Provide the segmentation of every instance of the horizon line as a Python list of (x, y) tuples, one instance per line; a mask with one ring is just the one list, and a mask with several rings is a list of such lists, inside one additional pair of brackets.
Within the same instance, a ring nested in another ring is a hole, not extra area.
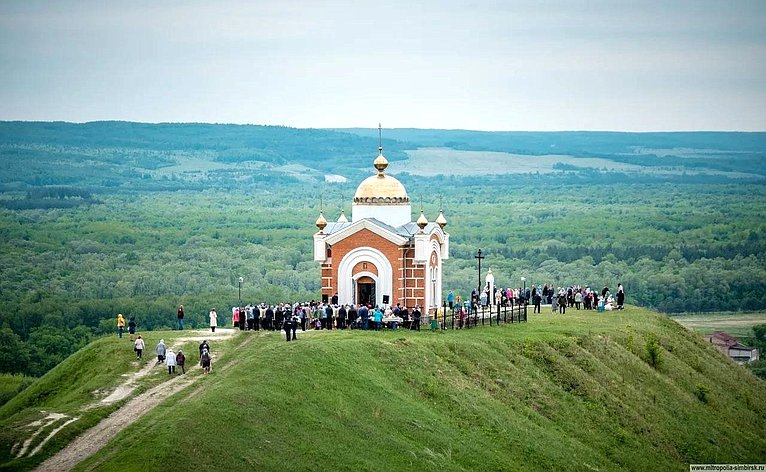
[[(766, 133), (766, 129), (758, 130), (736, 129), (678, 129), (668, 130), (652, 129), (646, 130), (624, 129), (553, 129), (549, 130), (533, 129), (495, 129), (457, 128), (446, 128), (407, 126), (384, 128), (390, 130), (420, 130), (457, 131), (495, 133), (625, 133), (639, 134), (660, 133)], [(301, 126), (281, 124), (272, 124), (241, 122), (195, 121), (139, 121), (120, 119), (89, 120), (85, 121), (49, 120), (0, 119), (0, 123), (60, 123), (78, 125), (101, 123), (127, 123), (157, 125), (171, 124), (241, 126), (280, 127), (296, 129), (343, 130), (377, 130), (377, 126), (370, 127), (360, 126)]]

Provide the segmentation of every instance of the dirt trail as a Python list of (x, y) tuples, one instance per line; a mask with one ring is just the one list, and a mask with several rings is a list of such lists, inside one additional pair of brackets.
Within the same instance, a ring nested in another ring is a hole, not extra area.
[[(98, 451), (120, 432), (148, 412), (165, 399), (199, 380), (203, 376), (197, 375), (181, 375), (164, 382), (130, 400), (127, 404), (76, 438), (63, 449), (39, 465), (35, 470), (40, 471), (69, 471), (82, 461)], [(116, 402), (128, 396), (135, 389), (137, 379), (148, 375), (156, 364), (150, 363), (135, 374), (108, 396), (99, 402), (103, 404), (108, 398), (110, 403)], [(231, 337), (238, 331), (232, 330), (221, 330), (218, 332), (201, 334), (177, 339), (172, 346), (177, 346), (189, 341), (216, 340), (223, 340)]]
[[(137, 386), (138, 381), (150, 373), (156, 367), (155, 363), (149, 362), (144, 367), (134, 374), (125, 382), (119, 386), (106, 397), (85, 408), (90, 409), (100, 406), (108, 405), (122, 400), (130, 395)], [(179, 346), (186, 342), (210, 340), (208, 341), (227, 339), (233, 336), (238, 331), (231, 329), (224, 329), (214, 333), (209, 333), (193, 332), (195, 335), (176, 339), (171, 347), (175, 352)]]

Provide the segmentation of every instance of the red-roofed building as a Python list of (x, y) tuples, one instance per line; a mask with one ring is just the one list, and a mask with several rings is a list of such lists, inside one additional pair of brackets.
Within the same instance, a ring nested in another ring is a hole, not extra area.
[(705, 340), (711, 343), (720, 351), (739, 364), (755, 362), (759, 361), (759, 351), (757, 348), (745, 346), (740, 343), (737, 338), (727, 333), (721, 331), (717, 331), (713, 333), (705, 336)]

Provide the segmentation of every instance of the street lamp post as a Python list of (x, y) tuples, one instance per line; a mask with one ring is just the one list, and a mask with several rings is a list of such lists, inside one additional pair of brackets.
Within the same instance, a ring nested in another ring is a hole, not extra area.
[(526, 289), (526, 279), (525, 277), (521, 277), (521, 279), (523, 283), (523, 295), (525, 304), (527, 304)]
[(244, 280), (243, 277), (240, 276), (238, 280), (238, 286), (239, 290), (238, 291), (238, 295), (239, 305), (241, 305), (241, 290), (242, 284)]

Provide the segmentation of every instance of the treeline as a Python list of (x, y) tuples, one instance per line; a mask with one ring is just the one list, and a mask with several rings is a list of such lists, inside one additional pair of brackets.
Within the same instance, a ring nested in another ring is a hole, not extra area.
[[(753, 232), (755, 239), (744, 241), (734, 244), (724, 244), (717, 246), (683, 245), (673, 247), (637, 244), (627, 247), (610, 243), (596, 246), (568, 245), (561, 243), (544, 248), (533, 248), (525, 250), (515, 250), (511, 247), (500, 247), (498, 252), (507, 258), (513, 258), (529, 260), (545, 260), (552, 259), (564, 262), (572, 262), (586, 256), (591, 257), (596, 264), (609, 257), (630, 262), (643, 258), (647, 258), (653, 261), (662, 261), (669, 257), (679, 256), (690, 263), (700, 259), (732, 259), (738, 256), (762, 255), (766, 253), (766, 240), (761, 240), (757, 233)], [(507, 241), (507, 235), (496, 235), (495, 239), (501, 242)]]
[[(243, 276), (242, 302), (276, 303), (319, 298), (319, 268), (313, 261), (311, 238), (321, 203), (328, 221), (338, 217), (342, 208), (350, 215), (352, 197), (360, 179), (368, 174), (377, 149), (377, 130), (359, 134), (273, 127), (115, 123), (76, 125), (61, 123), (0, 123), (0, 327), (7, 343), (25, 350), (16, 363), (0, 363), (0, 369), (38, 375), (92, 336), (114, 332), (116, 313), (137, 317), (140, 330), (172, 327), (176, 305), (185, 304), (190, 325), (204, 325), (209, 308), (215, 306), (225, 319), (228, 308), (239, 302), (237, 278)], [(476, 250), (484, 250), (483, 275), (491, 266), (499, 286), (543, 285), (626, 286), (627, 301), (667, 312), (766, 309), (766, 187), (761, 180), (734, 180), (714, 175), (662, 175), (606, 172), (590, 169), (550, 174), (421, 177), (397, 173), (409, 192), (416, 218), (420, 204), (431, 221), (444, 209), (451, 235), (451, 256), (444, 266), (444, 287), (467, 295), (477, 283)], [(456, 147), (463, 138), (483, 147), (517, 146), (530, 152), (562, 147), (617, 152), (636, 147), (699, 147), (720, 138), (719, 149), (743, 154), (745, 161), (756, 155), (764, 134), (643, 135), (556, 133), (504, 134), (415, 130), (398, 136), (394, 129), (385, 143), (387, 158), (412, 145), (437, 145), (446, 138)], [(345, 184), (324, 184), (322, 175), (335, 167), (352, 180)]]

